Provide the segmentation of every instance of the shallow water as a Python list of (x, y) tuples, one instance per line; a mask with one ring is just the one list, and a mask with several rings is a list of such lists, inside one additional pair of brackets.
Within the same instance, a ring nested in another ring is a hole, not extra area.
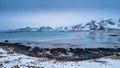
[(99, 32), (98, 32), (22, 32), (18, 33), (0, 33), (0, 41), (9, 40), (12, 42), (20, 42), (26, 45), (31, 46), (48, 47), (62, 47), (66, 48), (73, 47), (91, 48), (104, 47), (110, 48), (115, 46), (120, 47), (120, 36), (119, 36), (120, 34), (116, 33)]

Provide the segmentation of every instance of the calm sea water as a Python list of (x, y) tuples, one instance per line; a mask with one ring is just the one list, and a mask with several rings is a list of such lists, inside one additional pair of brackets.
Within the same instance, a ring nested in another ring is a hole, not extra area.
[[(65, 48), (76, 47), (74, 48), (78, 47), (85, 48), (83, 47), (88, 48), (104, 47), (111, 47), (109, 48), (116, 46), (120, 47), (120, 36), (119, 36), (120, 34), (116, 33), (112, 33), (100, 32), (21, 32), (19, 33), (0, 33), (0, 41), (9, 40), (11, 42), (19, 42), (24, 44), (28, 46), (32, 46), (35, 47), (33, 46), (46, 47), (63, 47)], [(108, 36), (110, 35), (119, 35), (117, 36)]]

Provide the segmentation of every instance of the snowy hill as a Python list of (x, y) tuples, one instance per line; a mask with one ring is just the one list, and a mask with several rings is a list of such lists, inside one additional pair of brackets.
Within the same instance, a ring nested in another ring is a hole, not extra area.
[(83, 26), (83, 29), (92, 30), (97, 30), (110, 29), (118, 29), (118, 23), (111, 19), (107, 19), (109, 20), (102, 20), (98, 22), (92, 20), (92, 21), (87, 23), (87, 24)]
[(41, 26), (43, 27), (40, 27), (38, 31), (53, 31), (53, 28), (49, 26), (45, 27), (46, 26)]
[(33, 27), (35, 28), (28, 27), (22, 28), (21, 28), (13, 30), (10, 31), (24, 32), (38, 31), (73, 31), (86, 30), (116, 30), (120, 29), (120, 19), (117, 21), (110, 19), (105, 20), (103, 19), (99, 21), (92, 20), (89, 22), (85, 24), (83, 24), (81, 23), (76, 25), (63, 27), (63, 26), (56, 28), (55, 29), (49, 26)]

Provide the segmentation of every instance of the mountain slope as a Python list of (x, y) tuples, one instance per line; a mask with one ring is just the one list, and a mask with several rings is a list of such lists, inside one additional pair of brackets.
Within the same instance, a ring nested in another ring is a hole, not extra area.
[(24, 32), (33, 31), (73, 31), (86, 30), (115, 30), (116, 28), (116, 30), (120, 29), (120, 18), (117, 23), (115, 20), (109, 19), (105, 20), (103, 19), (99, 21), (92, 20), (89, 22), (85, 24), (81, 24), (81, 23), (76, 25), (64, 27), (63, 26), (56, 28), (55, 29), (49, 26), (35, 27), (33, 28), (29, 27), (21, 28), (13, 30), (12, 31)]

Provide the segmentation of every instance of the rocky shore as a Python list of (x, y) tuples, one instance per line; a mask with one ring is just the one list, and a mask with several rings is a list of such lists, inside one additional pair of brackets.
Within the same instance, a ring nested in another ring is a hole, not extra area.
[(68, 49), (62, 48), (44, 48), (34, 47), (26, 46), (20, 43), (11, 43), (7, 40), (4, 42), (0, 42), (0, 46), (2, 46), (6, 48), (11, 51), (18, 53), (21, 53), (27, 55), (27, 56), (38, 57), (38, 58), (43, 57), (51, 59), (54, 59), (64, 61), (77, 61), (84, 60), (93, 59), (100, 58), (108, 56), (115, 55), (120, 56), (120, 48), (115, 47), (117, 48), (66, 48)]

